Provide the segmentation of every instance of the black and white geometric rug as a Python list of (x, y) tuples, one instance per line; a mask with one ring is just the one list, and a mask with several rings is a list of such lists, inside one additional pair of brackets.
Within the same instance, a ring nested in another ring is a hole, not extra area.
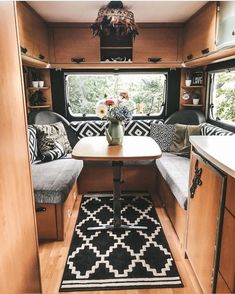
[(87, 227), (111, 224), (113, 212), (112, 207), (112, 199), (111, 195), (98, 194), (86, 195), (83, 198), (79, 214), (75, 228), (60, 288), (60, 292), (72, 291), (133, 289), (148, 288), (168, 288), (183, 287), (183, 285), (170, 250), (161, 225), (152, 203), (151, 197), (143, 193), (139, 194), (131, 193), (133, 194), (122, 196), (122, 224), (146, 226), (149, 228), (144, 230), (96, 231), (88, 231)]

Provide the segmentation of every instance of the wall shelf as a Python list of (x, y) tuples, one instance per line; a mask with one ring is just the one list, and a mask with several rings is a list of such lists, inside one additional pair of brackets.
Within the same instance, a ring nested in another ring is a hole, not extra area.
[(182, 106), (187, 107), (203, 107), (203, 105), (201, 104), (188, 104), (185, 103), (181, 104)]
[(32, 91), (45, 90), (49, 89), (49, 87), (28, 87), (28, 90)]
[(193, 86), (194, 85), (190, 86), (182, 86), (183, 89), (189, 89), (202, 88), (205, 86), (203, 85), (199, 85), (195, 86), (197, 85)]
[(28, 106), (28, 108), (33, 109), (45, 108), (49, 108), (52, 106), (48, 104), (49, 105), (42, 105), (32, 106)]

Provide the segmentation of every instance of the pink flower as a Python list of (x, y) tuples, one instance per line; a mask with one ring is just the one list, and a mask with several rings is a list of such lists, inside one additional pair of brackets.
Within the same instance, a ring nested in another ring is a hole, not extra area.
[(114, 104), (114, 101), (110, 99), (108, 100), (106, 100), (105, 103), (107, 106), (110, 106)]

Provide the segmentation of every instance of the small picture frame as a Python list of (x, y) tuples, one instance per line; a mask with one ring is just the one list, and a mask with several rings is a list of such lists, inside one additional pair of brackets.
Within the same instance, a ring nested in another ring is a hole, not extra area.
[(204, 80), (203, 79), (204, 75), (203, 71), (196, 71), (198, 72), (193, 72), (192, 81), (192, 85), (195, 86), (199, 86), (203, 85)]

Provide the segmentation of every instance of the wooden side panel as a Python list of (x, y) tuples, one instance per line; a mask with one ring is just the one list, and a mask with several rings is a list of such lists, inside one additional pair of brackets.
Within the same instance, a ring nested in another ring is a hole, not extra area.
[(174, 61), (179, 60), (179, 52), (180, 48), (178, 48), (180, 40), (181, 28), (139, 28), (139, 34), (133, 43), (133, 62), (147, 62), (149, 57), (158, 57), (162, 58), (162, 61)]
[(54, 204), (36, 204), (37, 209), (38, 208), (44, 208), (45, 210), (46, 211), (41, 211), (36, 213), (37, 224), (38, 234), (38, 239), (41, 240), (57, 240), (57, 229), (56, 210), (56, 205)]
[(203, 55), (201, 50), (208, 48), (211, 53), (215, 48), (216, 21), (216, 1), (212, 1), (207, 4), (186, 23), (184, 32), (183, 45), (183, 59), (187, 61), (187, 56), (192, 54), (194, 59)]
[(188, 218), (187, 237), (186, 248), (187, 254), (196, 274), (204, 292), (207, 293), (211, 293), (212, 289), (212, 279), (214, 267), (215, 246), (216, 244), (220, 204), (223, 184), (223, 180), (222, 176), (208, 165), (203, 162), (198, 156), (193, 153), (191, 157), (191, 175), (189, 183), (191, 187), (196, 160), (199, 159), (198, 164), (198, 168), (202, 168), (202, 173), (201, 177), (202, 185), (197, 187), (194, 198), (190, 198), (188, 212)]
[(226, 197), (226, 201), (225, 205), (228, 210), (235, 216), (235, 178), (233, 178), (230, 176), (228, 176), (227, 183)]
[(235, 252), (234, 247), (235, 225), (235, 217), (231, 215), (232, 214), (226, 210), (228, 209), (225, 209), (224, 215), (224, 219), (222, 237), (221, 253), (220, 260), (220, 264), (219, 268), (220, 272), (227, 284), (230, 289), (230, 290), (233, 294), (235, 291)]
[(218, 273), (217, 282), (217, 284), (216, 293), (220, 293), (223, 294), (227, 293), (231, 293), (230, 289), (227, 286), (227, 285), (224, 280), (220, 273)]
[(187, 211), (182, 208), (178, 203), (175, 197), (172, 193), (168, 185), (165, 181), (159, 171), (157, 174), (157, 180), (156, 187), (157, 193), (161, 199), (168, 216), (169, 217), (174, 228), (180, 241), (181, 247), (184, 247), (185, 238), (186, 226)]
[(34, 202), (28, 148), (26, 121), (26, 116), (23, 93), (23, 85), (19, 51), (16, 28), (16, 20), (14, 3), (10, 1), (8, 2), (0, 2), (0, 63), (1, 73), (0, 86), (0, 118), (1, 132), (0, 155), (0, 200), (1, 206), (0, 215), (0, 237), (1, 251), (0, 274), (0, 293), (4, 294), (13, 293), (41, 293), (38, 251), (35, 219)]
[[(49, 59), (49, 34), (48, 29), (46, 25), (40, 18), (35, 15), (34, 18), (34, 45), (33, 56), (40, 59), (44, 61), (48, 61)], [(44, 58), (40, 58), (40, 55), (44, 56)]]
[(17, 8), (17, 19), (19, 28), (20, 44), (23, 47), (27, 49), (27, 55), (33, 55), (33, 47), (34, 33), (33, 29), (34, 21), (34, 17), (30, 10), (29, 9), (23, 2), (19, 1), (16, 2)]
[(78, 57), (84, 57), (86, 62), (100, 62), (100, 41), (99, 37), (93, 38), (91, 32), (88, 27), (86, 28), (66, 27), (68, 28), (54, 28), (52, 32), (53, 43), (54, 51), (52, 48), (51, 52), (54, 52), (54, 59), (52, 54), (51, 62), (62, 63), (71, 63), (71, 58)]

